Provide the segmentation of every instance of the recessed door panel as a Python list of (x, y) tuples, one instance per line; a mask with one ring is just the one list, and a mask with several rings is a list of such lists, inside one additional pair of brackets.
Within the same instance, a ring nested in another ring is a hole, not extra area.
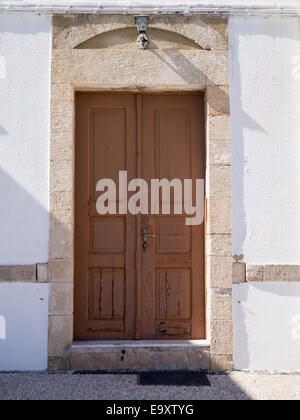
[[(118, 95), (87, 93), (77, 93), (76, 98), (76, 174), (75, 211), (76, 215), (75, 236), (75, 301), (74, 328), (75, 338), (88, 340), (135, 339), (136, 274), (135, 269), (136, 243), (136, 230), (135, 215), (99, 215), (96, 210), (96, 203), (100, 193), (96, 188), (99, 180), (110, 179), (118, 183), (119, 171), (128, 171), (128, 177), (136, 178), (136, 99), (134, 95)], [(114, 200), (117, 205), (118, 194)]]

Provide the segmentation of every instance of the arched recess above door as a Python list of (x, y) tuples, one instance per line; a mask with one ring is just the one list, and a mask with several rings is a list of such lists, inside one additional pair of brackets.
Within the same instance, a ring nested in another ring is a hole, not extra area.
[[(129, 27), (110, 31), (99, 34), (79, 44), (75, 49), (112, 49), (129, 50), (136, 49), (137, 31), (135, 27)], [(198, 50), (202, 50), (202, 47), (192, 40), (178, 33), (157, 28), (149, 28), (147, 35), (149, 39), (149, 49), (156, 50)]]

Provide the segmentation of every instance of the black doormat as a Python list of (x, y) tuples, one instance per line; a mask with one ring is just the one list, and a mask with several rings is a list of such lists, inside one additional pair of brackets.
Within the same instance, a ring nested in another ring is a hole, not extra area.
[(141, 372), (138, 377), (138, 384), (144, 386), (152, 385), (177, 386), (203, 386), (210, 387), (211, 384), (206, 374), (199, 372)]

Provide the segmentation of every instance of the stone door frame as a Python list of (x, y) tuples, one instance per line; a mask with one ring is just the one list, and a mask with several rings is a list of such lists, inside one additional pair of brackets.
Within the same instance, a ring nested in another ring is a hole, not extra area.
[(201, 15), (185, 16), (151, 16), (151, 28), (178, 34), (198, 44), (200, 49), (161, 49), (142, 51), (135, 46), (130, 49), (76, 49), (78, 45), (96, 36), (134, 26), (134, 17), (129, 15), (103, 15), (97, 16), (69, 15), (53, 17), (51, 124), (50, 207), (51, 216), (50, 231), (49, 279), (50, 285), (49, 338), (49, 370), (69, 370), (71, 350), (73, 339), (74, 237), (74, 92), (83, 90), (92, 91), (169, 92), (205, 92), (207, 129), (206, 134), (206, 235), (207, 339), (210, 345), (211, 370), (220, 371), (233, 369), (232, 311), (232, 231), (231, 160), (228, 59), (227, 18)]

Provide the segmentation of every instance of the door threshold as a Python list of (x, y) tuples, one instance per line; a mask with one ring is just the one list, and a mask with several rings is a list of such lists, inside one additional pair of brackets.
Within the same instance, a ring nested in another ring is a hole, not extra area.
[(210, 346), (208, 340), (121, 340), (117, 341), (74, 341), (72, 347), (73, 349), (96, 348), (110, 347), (114, 348), (119, 347), (126, 348), (143, 348), (147, 347), (162, 348), (190, 348), (200, 348), (203, 350), (210, 350)]
[(167, 341), (163, 340), (147, 341), (75, 341), (72, 346), (71, 353), (71, 367), (72, 371), (83, 371), (130, 372), (165, 371), (191, 371), (210, 370), (211, 366), (210, 351), (210, 347), (208, 341), (204, 340), (181, 340)]

